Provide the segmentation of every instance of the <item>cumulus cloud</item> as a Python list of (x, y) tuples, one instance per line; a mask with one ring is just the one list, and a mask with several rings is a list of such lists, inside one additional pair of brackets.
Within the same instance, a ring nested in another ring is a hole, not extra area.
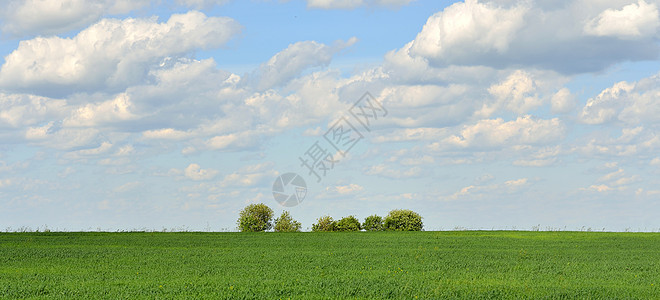
[(450, 132), (449, 129), (443, 128), (428, 128), (418, 127), (420, 128), (398, 129), (392, 130), (389, 134), (375, 137), (374, 140), (376, 142), (394, 142), (417, 141), (423, 141), (436, 140), (447, 135)]
[(62, 125), (68, 127), (92, 127), (106, 124), (112, 122), (122, 122), (138, 118), (131, 110), (133, 106), (129, 96), (123, 93), (116, 96), (114, 99), (96, 104), (87, 104), (77, 109), (67, 118), (63, 120)]
[(329, 187), (326, 188), (326, 193), (343, 195), (352, 194), (354, 194), (362, 191), (365, 189), (361, 186), (356, 184), (350, 183), (352, 184), (344, 185), (340, 185)]
[(24, 138), (30, 144), (50, 148), (65, 150), (72, 150), (73, 148), (84, 147), (98, 143), (100, 130), (96, 128), (62, 128), (60, 123), (50, 122), (42, 126), (35, 126), (27, 128), (24, 132)]
[(364, 170), (365, 175), (374, 175), (383, 177), (388, 178), (398, 179), (405, 178), (411, 178), (418, 177), (422, 174), (423, 168), (416, 166), (408, 168), (402, 170), (393, 168), (385, 164), (379, 164), (370, 167)]
[(50, 37), (39, 37), (29, 40), (21, 41), (17, 49), (7, 56), (0, 72), (0, 87), (10, 90), (31, 90), (45, 96), (54, 95), (64, 95), (80, 92), (107, 91), (120, 91), (131, 85), (143, 82), (148, 74), (148, 68), (166, 57), (180, 55), (194, 50), (221, 46), (240, 31), (240, 25), (232, 19), (223, 17), (208, 17), (201, 12), (192, 11), (185, 14), (173, 14), (166, 23), (160, 23), (155, 19), (104, 19), (82, 31), (72, 38)]
[(586, 157), (595, 157), (606, 158), (614, 156), (621, 157), (635, 157), (652, 156), (656, 154), (660, 148), (660, 135), (657, 134), (656, 130), (642, 126), (630, 128), (619, 128), (615, 127), (610, 133), (606, 130), (595, 131), (582, 137), (578, 143), (574, 147), (574, 151)]
[(566, 130), (564, 125), (557, 117), (549, 120), (537, 119), (530, 116), (524, 116), (511, 121), (505, 122), (502, 118), (481, 120), (475, 124), (465, 126), (460, 130), (460, 134), (450, 136), (443, 140), (443, 145), (465, 148), (469, 147), (482, 148), (522, 145), (546, 144), (560, 140), (564, 135)]
[(129, 182), (119, 186), (113, 189), (114, 194), (115, 193), (127, 193), (135, 190), (143, 186), (144, 185), (142, 182), (138, 181), (133, 181), (135, 182)]
[(207, 180), (211, 179), (217, 175), (218, 171), (217, 170), (209, 169), (202, 169), (200, 165), (193, 163), (189, 165), (184, 169), (184, 174), (187, 178), (198, 181), (201, 180)]
[(229, 2), (231, 0), (176, 0), (176, 3), (190, 7), (196, 8), (197, 9), (208, 8), (213, 6), (214, 5), (223, 5)]
[[(358, 40), (354, 37), (345, 42), (339, 41), (332, 46), (330, 46), (312, 41), (305, 41), (292, 44), (272, 57), (265, 63), (260, 66), (258, 73), (252, 75), (258, 78), (256, 86), (258, 90), (265, 90), (282, 84), (289, 81), (300, 74), (304, 70), (311, 67), (326, 66), (332, 59), (333, 55), (355, 43)], [(247, 77), (246, 80), (251, 80)]]
[(493, 85), (488, 89), (489, 93), (496, 97), (499, 102), (505, 102), (504, 106), (509, 110), (519, 113), (527, 112), (540, 106), (542, 103), (541, 99), (535, 94), (536, 90), (535, 82), (527, 72), (521, 70), (517, 70), (503, 81), (497, 84)]
[(273, 170), (273, 163), (268, 162), (258, 164), (250, 165), (241, 168), (235, 172), (225, 176), (220, 185), (224, 187), (231, 186), (236, 186), (251, 187), (264, 182), (264, 180), (271, 180), (279, 175), (278, 171)]
[(598, 36), (611, 36), (624, 39), (637, 39), (653, 37), (657, 34), (658, 29), (660, 26), (660, 17), (656, 3), (648, 3), (644, 0), (640, 0), (636, 3), (632, 3), (623, 7), (619, 10), (613, 9), (607, 9), (591, 20), (584, 26), (584, 31), (588, 34)]
[(621, 101), (624, 95), (628, 94), (634, 87), (634, 85), (624, 81), (625, 82), (618, 82), (611, 87), (604, 90), (597, 96), (589, 99), (581, 112), (580, 117), (583, 122), (589, 124), (600, 124), (614, 120), (617, 116), (618, 111), (622, 108)]
[(571, 94), (570, 90), (566, 88), (562, 88), (554, 94), (551, 98), (551, 112), (556, 113), (567, 113), (571, 112), (575, 108), (577, 104), (575, 98), (573, 94)]
[(374, 7), (375, 6), (385, 6), (396, 7), (406, 5), (415, 0), (307, 0), (307, 7), (311, 8), (324, 9), (352, 9), (364, 6)]
[(586, 188), (581, 188), (581, 190), (588, 191), (603, 193), (607, 192), (616, 191), (622, 191), (627, 190), (630, 186), (632, 184), (640, 181), (641, 179), (639, 175), (627, 175), (625, 171), (621, 167), (616, 170), (603, 175), (597, 179), (597, 183), (590, 186)]
[(629, 126), (633, 126), (639, 124), (658, 124), (658, 118), (657, 117), (660, 113), (660, 104), (657, 100), (657, 96), (660, 91), (660, 73), (647, 78), (645, 78), (637, 82), (628, 82), (624, 81), (616, 83), (610, 87), (603, 90), (600, 94), (595, 97), (588, 99), (586, 104), (582, 109), (579, 115), (581, 121), (587, 124), (602, 124), (616, 122), (621, 122)]
[(123, 14), (150, 4), (150, 0), (98, 0), (94, 1), (80, 0), (10, 0), (3, 4), (3, 10), (0, 14), (3, 20), (2, 31), (14, 36), (35, 35), (50, 35), (62, 33), (87, 26), (97, 21), (105, 14)]
[(528, 9), (525, 5), (519, 5), (509, 8), (499, 7), (491, 3), (480, 3), (476, 0), (466, 0), (465, 2), (455, 3), (444, 10), (431, 16), (413, 42), (411, 49), (412, 54), (428, 58), (440, 64), (456, 61), (464, 61), (476, 52), (487, 53), (493, 52), (498, 53), (504, 53), (508, 48), (517, 31), (524, 25), (523, 18)]
[(68, 112), (66, 100), (60, 99), (55, 99), (27, 94), (8, 94), (0, 93), (0, 128), (22, 128), (40, 123), (44, 120), (60, 118), (64, 117)]
[[(430, 17), (415, 39), (400, 50), (411, 57), (416, 64), (421, 65), (426, 59), (431, 66), (444, 67), (453, 65), (488, 66), (502, 69), (526, 66), (558, 71), (565, 74), (600, 71), (619, 61), (654, 59), (659, 53), (656, 41), (658, 26), (657, 6), (642, 1), (626, 6), (622, 11), (611, 11), (611, 5), (625, 1), (605, 1), (597, 3), (585, 0), (576, 1), (560, 0), (551, 3), (540, 1), (487, 1), (468, 0), (451, 5)], [(635, 19), (619, 27), (618, 21)]]
[(444, 197), (445, 200), (452, 200), (471, 199), (488, 197), (492, 198), (494, 194), (510, 194), (519, 192), (532, 184), (528, 178), (511, 179), (504, 182), (485, 185), (481, 185), (477, 184), (464, 187), (452, 194)]
[(185, 138), (189, 136), (189, 133), (178, 130), (171, 128), (165, 128), (163, 129), (149, 130), (143, 131), (142, 136), (146, 139), (152, 139), (173, 140), (180, 140)]
[(513, 165), (517, 166), (532, 167), (543, 167), (552, 165), (556, 163), (560, 154), (563, 154), (567, 151), (563, 151), (562, 146), (549, 146), (540, 148), (536, 148), (527, 146), (517, 148), (517, 152), (518, 159), (513, 161)]

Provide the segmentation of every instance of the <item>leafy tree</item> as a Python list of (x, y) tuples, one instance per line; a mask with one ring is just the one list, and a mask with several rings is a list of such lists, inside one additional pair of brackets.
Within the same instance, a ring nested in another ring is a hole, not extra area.
[(352, 216), (348, 216), (343, 218), (335, 223), (335, 230), (340, 231), (358, 231), (361, 229), (361, 225), (359, 221), (356, 217)]
[(312, 231), (316, 232), (323, 231), (335, 231), (335, 222), (332, 217), (328, 216), (323, 216), (317, 219), (317, 224), (313, 224), (312, 227)]
[(407, 231), (421, 231), (423, 227), (422, 218), (419, 214), (411, 210), (403, 209), (396, 209), (389, 212), (384, 221), (384, 230)]
[(275, 219), (275, 223), (274, 230), (277, 232), (296, 232), (300, 231), (301, 227), (301, 223), (293, 219), (288, 211), (283, 211), (280, 217)]
[(237, 221), (239, 230), (243, 232), (259, 232), (268, 230), (272, 228), (273, 210), (264, 204), (260, 203), (261, 204), (251, 204), (245, 207), (240, 213), (238, 221)]
[(383, 219), (381, 216), (375, 215), (371, 215), (373, 216), (366, 217), (364, 222), (362, 225), (362, 229), (364, 229), (368, 231), (379, 231), (383, 230)]

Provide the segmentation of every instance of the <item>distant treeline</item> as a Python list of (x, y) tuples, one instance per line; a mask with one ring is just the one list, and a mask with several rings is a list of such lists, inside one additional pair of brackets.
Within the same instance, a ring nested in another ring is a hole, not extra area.
[[(387, 216), (383, 217), (376, 215), (367, 216), (362, 223), (354, 216), (349, 216), (336, 220), (327, 215), (319, 217), (316, 223), (312, 225), (312, 231), (318, 232), (343, 231), (358, 231), (362, 230), (371, 231), (421, 231), (423, 227), (422, 217), (417, 213), (411, 210), (405, 209), (396, 209), (389, 212)], [(277, 232), (296, 232), (301, 230), (301, 223), (295, 220), (288, 211), (283, 211), (280, 217), (273, 219), (274, 213), (272, 209), (263, 203), (258, 204), (251, 204), (245, 207), (241, 212), (237, 221), (238, 229), (243, 232), (254, 232), (267, 231), (272, 229)]]

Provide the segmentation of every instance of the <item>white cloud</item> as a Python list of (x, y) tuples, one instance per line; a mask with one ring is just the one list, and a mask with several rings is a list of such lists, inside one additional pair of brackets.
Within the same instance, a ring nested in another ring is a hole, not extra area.
[(580, 115), (580, 119), (585, 123), (590, 124), (600, 124), (614, 120), (617, 116), (617, 112), (622, 103), (620, 98), (624, 98), (626, 94), (632, 91), (634, 87), (634, 85), (624, 81), (615, 84), (611, 87), (604, 90), (597, 96), (588, 100)]
[(24, 136), (28, 143), (45, 147), (67, 150), (79, 147), (87, 147), (97, 141), (100, 130), (95, 128), (63, 128), (54, 122), (50, 122), (44, 126), (28, 127)]
[(17, 162), (9, 164), (8, 164), (4, 161), (0, 161), (0, 173), (7, 172), (12, 172), (17, 170), (21, 170), (26, 168), (30, 166), (29, 162)]
[[(413, 41), (399, 50), (412, 58), (411, 62), (417, 67), (424, 67), (425, 59), (431, 66), (444, 67), (455, 65), (468, 66), (488, 66), (500, 69), (526, 67), (557, 71), (566, 74), (600, 71), (618, 62), (654, 59), (658, 56), (658, 48), (653, 38), (620, 39), (616, 37), (585, 38), (584, 24), (612, 6), (627, 1), (619, 0), (594, 2), (589, 0), (525, 1), (487, 1), (467, 0), (462, 2), (455, 3), (430, 17), (422, 30)], [(634, 20), (634, 25), (624, 25), (627, 31), (617, 34), (635, 34), (635, 30), (639, 30), (640, 36), (653, 37), (657, 32), (657, 9), (654, 5), (641, 3), (630, 7), (639, 7), (640, 19)], [(612, 21), (602, 21), (609, 27)], [(629, 8), (625, 14), (632, 12)], [(610, 29), (604, 28), (603, 33)]]
[(148, 68), (165, 57), (184, 54), (193, 50), (221, 46), (240, 31), (240, 25), (230, 18), (218, 17), (208, 17), (199, 12), (193, 11), (184, 14), (173, 14), (166, 23), (158, 23), (156, 19), (104, 19), (82, 31), (72, 38), (48, 37), (38, 37), (31, 40), (21, 41), (17, 49), (7, 56), (0, 72), (0, 87), (12, 90), (30, 90), (45, 95), (58, 95), (89, 91), (120, 90), (130, 85), (141, 83), (145, 78)]
[(0, 93), (0, 127), (22, 128), (26, 126), (34, 125), (48, 119), (55, 119), (64, 117), (67, 113), (66, 100), (49, 98), (26, 94), (6, 94)]
[(405, 166), (418, 165), (429, 165), (434, 164), (435, 160), (432, 156), (426, 155), (424, 155), (420, 157), (410, 157), (404, 158), (400, 160), (400, 164)]
[(633, 183), (639, 180), (639, 175), (626, 176), (624, 170), (620, 168), (616, 171), (606, 174), (599, 178), (598, 181), (606, 184), (611, 187), (620, 187), (625, 186), (631, 183)]
[(651, 160), (650, 165), (656, 166), (660, 166), (660, 157), (656, 157)]
[(277, 171), (273, 170), (273, 163), (269, 162), (246, 166), (224, 177), (220, 184), (223, 187), (234, 187), (238, 186), (245, 187), (251, 187), (262, 183), (266, 180), (274, 180), (279, 174)]
[(586, 157), (600, 157), (609, 159), (613, 156), (626, 157), (637, 157), (641, 155), (647, 156), (656, 154), (660, 148), (660, 137), (655, 130), (645, 128), (641, 127), (616, 129), (611, 133), (618, 136), (614, 137), (606, 135), (608, 132), (604, 130), (596, 131), (590, 135), (581, 138), (579, 142), (574, 147), (574, 151), (578, 152)]
[(387, 165), (383, 164), (379, 164), (370, 167), (364, 170), (364, 174), (369, 175), (375, 175), (384, 177), (397, 179), (418, 177), (421, 176), (423, 170), (420, 166), (416, 166), (401, 170), (399, 169), (395, 169)]
[[(258, 74), (253, 75), (258, 78), (258, 82), (255, 87), (259, 90), (264, 90), (278, 86), (289, 81), (300, 74), (304, 70), (311, 67), (324, 66), (330, 63), (334, 54), (354, 44), (358, 40), (354, 37), (345, 42), (339, 41), (332, 46), (330, 46), (312, 41), (299, 42), (292, 44), (272, 57), (265, 63), (260, 66)], [(245, 80), (251, 80), (249, 77)]]
[(615, 191), (624, 191), (629, 189), (631, 184), (641, 181), (640, 175), (634, 175), (628, 176), (622, 168), (619, 168), (615, 171), (613, 171), (606, 174), (597, 179), (597, 184), (593, 184), (586, 188), (579, 189), (585, 191), (590, 191), (594, 192), (603, 193)]
[(584, 29), (585, 33), (597, 36), (612, 36), (625, 39), (636, 39), (654, 37), (657, 33), (660, 26), (660, 17), (656, 3), (648, 3), (644, 0), (640, 0), (636, 3), (632, 3), (623, 7), (619, 10), (613, 9), (608, 9), (599, 14), (597, 17), (585, 24)]
[(367, 6), (385, 6), (396, 7), (406, 5), (415, 0), (307, 0), (307, 7), (311, 8), (324, 9), (353, 9), (358, 7)]
[(587, 188), (581, 189), (583, 190), (599, 192), (599, 193), (608, 192), (614, 189), (604, 184), (599, 184), (601, 185), (592, 185)]
[(558, 118), (547, 120), (533, 118), (530, 116), (524, 116), (512, 121), (505, 122), (501, 118), (482, 120), (473, 125), (464, 126), (459, 135), (453, 135), (444, 139), (442, 144), (463, 148), (479, 148), (502, 147), (521, 145), (547, 144), (562, 139), (566, 128)]
[(374, 138), (374, 142), (392, 142), (415, 141), (423, 141), (436, 140), (447, 135), (449, 131), (444, 128), (425, 128), (421, 127), (419, 128), (401, 129), (397, 129), (393, 130), (386, 135), (381, 135)]
[(217, 170), (209, 169), (201, 169), (201, 166), (197, 164), (193, 163), (189, 165), (184, 169), (184, 174), (187, 178), (198, 181), (201, 180), (207, 180), (211, 179), (217, 175), (218, 171)]
[(81, 155), (97, 155), (106, 153), (111, 149), (113, 145), (108, 142), (104, 142), (97, 148), (80, 150), (76, 152)]
[(551, 99), (551, 112), (561, 114), (571, 112), (575, 108), (577, 104), (574, 95), (571, 94), (570, 90), (566, 88), (562, 88), (553, 95)]
[(86, 126), (93, 127), (95, 126), (113, 122), (121, 122), (136, 119), (138, 116), (131, 112), (133, 106), (129, 95), (123, 93), (118, 95), (114, 99), (96, 104), (87, 104), (74, 110), (70, 117), (64, 119), (62, 125), (68, 127), (81, 127)]
[(361, 186), (356, 184), (350, 183), (352, 184), (344, 185), (340, 185), (329, 187), (326, 188), (326, 192), (330, 193), (334, 193), (342, 195), (350, 194), (354, 194), (363, 190), (364, 188)]
[(13, 180), (8, 178), (4, 178), (6, 179), (0, 179), (0, 188), (4, 188), (9, 186), (13, 184)]
[(551, 165), (555, 163), (555, 159), (544, 159), (526, 160), (522, 159), (524, 160), (517, 160), (513, 162), (513, 165), (519, 166), (530, 167), (543, 167)]
[(133, 191), (143, 186), (143, 183), (138, 181), (133, 181), (135, 182), (129, 182), (117, 187), (114, 190), (113, 188), (113, 192), (118, 193), (125, 193)]
[(616, 122), (622, 122), (627, 125), (648, 124), (657, 124), (659, 120), (657, 117), (660, 113), (660, 102), (657, 101), (657, 96), (660, 91), (660, 73), (647, 78), (645, 78), (637, 82), (630, 83), (625, 81), (616, 83), (611, 87), (605, 89), (598, 96), (588, 99), (579, 116), (582, 122), (588, 124), (600, 124)]
[(174, 128), (165, 128), (163, 129), (151, 130), (143, 131), (142, 136), (146, 139), (154, 139), (175, 140), (179, 140), (187, 138), (189, 135), (189, 133), (173, 129)]
[(457, 102), (456, 98), (464, 96), (470, 87), (462, 84), (450, 84), (446, 86), (427, 84), (429, 85), (405, 85), (385, 87), (381, 93), (380, 97), (384, 105), (395, 108), (426, 108), (435, 106), (446, 105), (448, 110), (451, 106)]
[(513, 165), (528, 167), (543, 167), (552, 165), (556, 163), (561, 154), (566, 153), (560, 145), (541, 147), (535, 147), (527, 145), (515, 147), (517, 159), (513, 161)]
[(531, 184), (528, 178), (520, 178), (518, 179), (509, 180), (501, 183), (497, 183), (486, 185), (475, 184), (464, 187), (452, 194), (444, 197), (445, 200), (450, 200), (471, 199), (488, 197), (492, 199), (496, 194), (510, 194), (519, 192)]
[(521, 70), (517, 70), (503, 81), (488, 88), (489, 93), (496, 97), (499, 102), (504, 102), (504, 105), (507, 109), (520, 114), (534, 109), (538, 107), (542, 104), (542, 100), (535, 94), (536, 90), (535, 82), (529, 73)]
[(476, 178), (475, 177), (474, 183), (477, 185), (481, 185), (485, 183), (487, 183), (495, 179), (495, 176), (491, 174), (484, 174), (480, 176)]
[(505, 187), (514, 188), (526, 185), (528, 183), (528, 179), (526, 178), (522, 178), (515, 180), (511, 180), (504, 182)]
[(529, 9), (522, 4), (508, 8), (499, 7), (491, 3), (480, 3), (476, 0), (467, 0), (464, 2), (456, 3), (435, 14), (428, 19), (422, 30), (415, 39), (410, 50), (411, 54), (426, 57), (438, 63), (443, 64), (458, 61), (464, 61), (476, 52), (485, 53), (491, 52), (504, 53), (510, 46), (512, 40), (517, 32), (524, 24), (524, 16)]
[(321, 136), (325, 131), (321, 129), (322, 128), (317, 126), (316, 128), (309, 128), (305, 130), (302, 134), (304, 136)]
[(131, 155), (135, 153), (135, 148), (131, 145), (125, 145), (117, 149), (117, 150), (114, 155), (117, 156), (127, 156)]
[(231, 0), (176, 0), (177, 3), (183, 5), (190, 7), (197, 8), (195, 9), (209, 8), (213, 6), (214, 5), (223, 5), (229, 2)]
[(16, 36), (31, 35), (48, 35), (57, 34), (84, 27), (100, 19), (103, 14), (122, 14), (149, 5), (150, 0), (97, 0), (93, 1), (83, 0), (10, 0), (3, 4), (3, 10), (0, 14), (3, 19), (2, 31)]

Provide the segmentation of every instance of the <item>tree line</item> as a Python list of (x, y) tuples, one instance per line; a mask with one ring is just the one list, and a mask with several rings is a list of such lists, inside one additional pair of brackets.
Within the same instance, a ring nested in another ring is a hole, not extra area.
[[(423, 227), (422, 217), (417, 213), (411, 210), (405, 209), (396, 209), (389, 212), (387, 216), (383, 217), (376, 215), (367, 216), (362, 223), (353, 215), (334, 220), (331, 216), (326, 215), (318, 218), (316, 223), (312, 225), (312, 231), (317, 232), (344, 231), (421, 231)], [(301, 223), (293, 219), (289, 211), (283, 211), (281, 215), (273, 220), (274, 214), (273, 210), (265, 204), (251, 204), (242, 209), (237, 220), (238, 229), (242, 232), (256, 232), (267, 231), (272, 229), (276, 232), (297, 232), (301, 231)]]

